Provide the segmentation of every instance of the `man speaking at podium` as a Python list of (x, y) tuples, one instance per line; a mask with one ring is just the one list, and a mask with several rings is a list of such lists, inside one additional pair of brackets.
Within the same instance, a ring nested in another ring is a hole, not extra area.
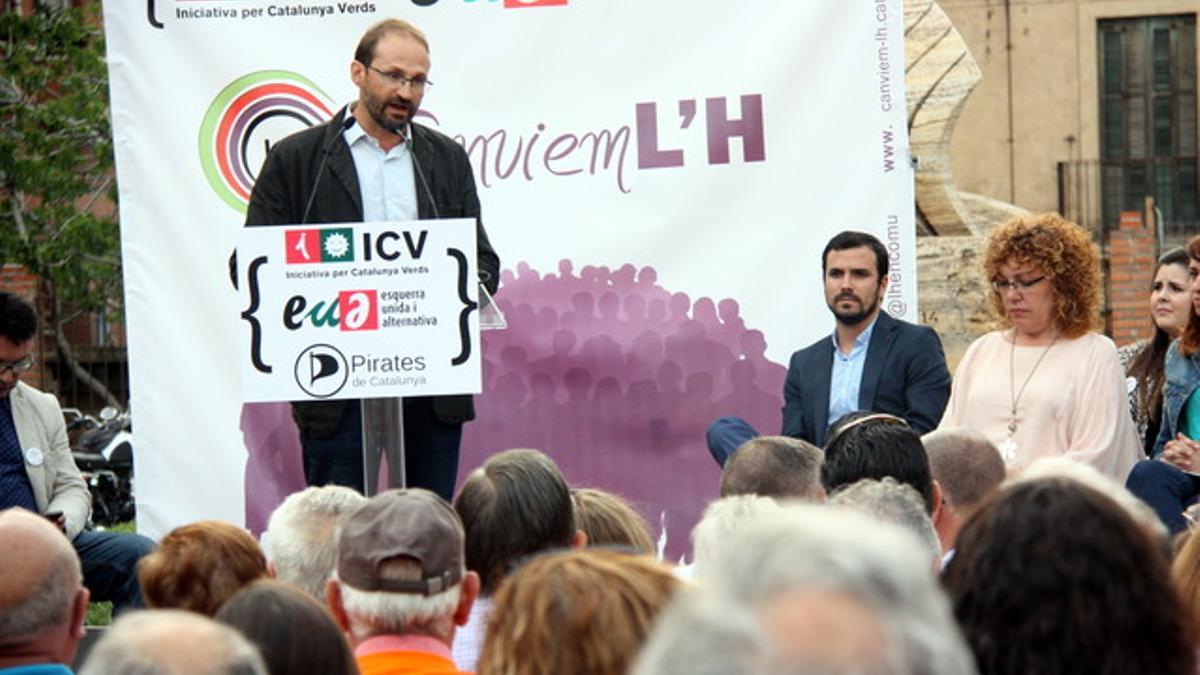
[[(387, 19), (369, 28), (360, 40), (349, 68), (352, 80), (359, 90), (358, 99), (326, 124), (301, 131), (278, 142), (271, 149), (255, 183), (247, 211), (246, 226), (352, 222), (402, 221), (437, 218), (475, 218), (477, 225), (477, 262), (481, 280), (490, 293), (496, 292), (500, 263), (481, 223), (479, 203), (469, 159), (464, 150), (447, 136), (413, 122), (424, 94), (431, 87), (429, 49), (424, 33), (403, 20)], [(474, 418), (473, 400), (469, 395), (404, 398), (403, 405), (407, 486), (428, 488), (448, 500), (452, 499), (463, 423)], [(308, 485), (339, 484), (364, 489), (360, 400), (293, 402), (292, 411), (300, 433)]]

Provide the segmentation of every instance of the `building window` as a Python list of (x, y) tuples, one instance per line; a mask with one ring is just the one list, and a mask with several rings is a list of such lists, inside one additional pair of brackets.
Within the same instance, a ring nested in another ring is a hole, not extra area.
[(1142, 211), (1145, 196), (1153, 196), (1166, 224), (1173, 232), (1194, 231), (1200, 224), (1198, 210), (1196, 14), (1105, 20), (1098, 22), (1100, 91), (1100, 131), (1103, 213), (1105, 223), (1115, 227), (1121, 211)]

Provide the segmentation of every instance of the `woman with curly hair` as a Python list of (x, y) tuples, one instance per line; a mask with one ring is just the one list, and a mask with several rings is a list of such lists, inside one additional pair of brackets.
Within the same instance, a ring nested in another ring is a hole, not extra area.
[(657, 617), (681, 585), (671, 570), (650, 556), (629, 554), (609, 549), (589, 549), (541, 555), (516, 570), (499, 586), (477, 670), (478, 675), (626, 675)]
[(1158, 261), (1149, 299), (1152, 317), (1150, 338), (1128, 344), (1118, 350), (1119, 358), (1131, 383), (1130, 396), (1131, 410), (1146, 454), (1151, 455), (1161, 426), (1162, 396), (1165, 357), (1170, 343), (1181, 335), (1188, 322), (1192, 306), (1187, 251), (1177, 247), (1163, 254)]
[(1140, 453), (1128, 403), (1124, 372), (1111, 339), (1091, 331), (1099, 324), (1099, 290), (1101, 281), (1098, 251), (1085, 230), (1053, 213), (1017, 217), (991, 232), (986, 246), (983, 269), (992, 286), (991, 301), (1002, 327), (972, 342), (955, 372), (950, 400), (940, 427), (968, 428), (982, 433), (998, 447), (1010, 471), (1018, 471), (1042, 456), (1064, 456), (1086, 462), (1118, 480), (1124, 480)]
[(1191, 239), (1187, 246), (1191, 308), (1188, 322), (1180, 338), (1170, 344), (1164, 367), (1165, 379), (1161, 425), (1150, 460), (1138, 463), (1128, 478), (1127, 487), (1149, 504), (1174, 534), (1187, 528), (1187, 522), (1182, 512), (1195, 502), (1200, 490), (1200, 409), (1200, 395), (1195, 394), (1200, 387), (1200, 236)]
[(266, 561), (257, 541), (246, 531), (226, 522), (211, 520), (204, 520), (178, 527), (165, 535), (153, 552), (141, 560), (138, 567), (138, 577), (147, 606), (160, 609), (181, 609), (214, 616), (224, 602), (244, 587), (268, 575)]
[(974, 654), (981, 675), (1072, 673), (1108, 675), (1151, 673), (1158, 675), (1195, 675), (1191, 619), (1172, 583), (1166, 552), (1160, 541), (1108, 497), (1069, 478), (1044, 478), (1015, 483), (989, 498), (963, 528), (956, 543), (956, 553), (942, 577), (955, 615)]

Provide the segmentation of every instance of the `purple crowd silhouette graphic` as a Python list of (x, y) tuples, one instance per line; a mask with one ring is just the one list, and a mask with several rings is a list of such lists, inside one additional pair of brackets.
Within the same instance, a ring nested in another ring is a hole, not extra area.
[[(482, 333), (483, 395), (476, 398), (478, 418), (464, 427), (459, 480), (494, 453), (514, 447), (538, 448), (555, 459), (571, 483), (612, 490), (631, 500), (655, 528), (664, 520), (669, 531), (668, 557), (677, 558), (688, 549), (689, 533), (708, 501), (716, 496), (720, 470), (705, 449), (704, 430), (719, 415), (737, 415), (766, 433), (778, 432), (786, 367), (767, 359), (764, 333), (746, 326), (736, 299), (693, 298), (661, 287), (654, 267), (585, 265), (576, 274), (573, 262), (563, 259), (555, 272), (542, 274), (525, 262), (503, 271), (496, 303), (507, 319), (508, 328)], [(299, 448), (286, 403), (246, 404), (241, 422), (250, 453), (246, 471), (246, 524), (254, 533), (262, 530), (271, 510), (289, 493), (304, 487)]]

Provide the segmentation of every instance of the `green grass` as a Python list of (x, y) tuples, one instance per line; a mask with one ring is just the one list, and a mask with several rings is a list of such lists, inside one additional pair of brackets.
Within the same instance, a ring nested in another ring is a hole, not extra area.
[[(86, 625), (93, 626), (106, 626), (111, 624), (112, 620), (112, 602), (94, 602), (89, 604), (86, 620)], [(107, 528), (107, 531), (117, 532), (132, 533), (136, 533), (136, 525), (135, 521), (128, 521)]]

